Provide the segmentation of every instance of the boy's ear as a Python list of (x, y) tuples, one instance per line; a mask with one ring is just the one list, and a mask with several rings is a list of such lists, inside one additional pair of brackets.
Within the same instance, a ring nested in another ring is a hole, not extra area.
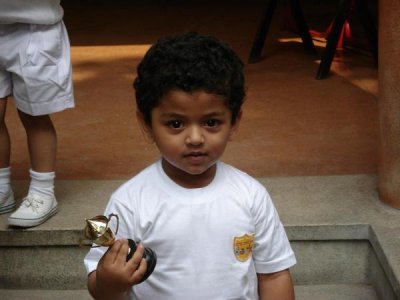
[(137, 121), (140, 127), (144, 138), (146, 142), (151, 143), (155, 142), (154, 141), (154, 140), (151, 127), (146, 123), (143, 115), (140, 111), (136, 111), (136, 115)]
[(243, 112), (240, 110), (237, 116), (234, 125), (233, 123), (230, 132), (229, 141), (232, 141), (236, 135), (237, 132), (239, 127)]

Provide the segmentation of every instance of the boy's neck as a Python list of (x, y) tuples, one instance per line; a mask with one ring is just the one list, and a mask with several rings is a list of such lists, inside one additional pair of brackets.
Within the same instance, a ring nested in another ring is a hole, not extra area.
[(189, 189), (202, 188), (208, 186), (213, 180), (215, 176), (217, 167), (216, 163), (204, 172), (201, 174), (190, 174), (184, 171), (178, 169), (172, 166), (164, 159), (162, 159), (162, 167), (167, 176), (173, 181), (180, 186)]

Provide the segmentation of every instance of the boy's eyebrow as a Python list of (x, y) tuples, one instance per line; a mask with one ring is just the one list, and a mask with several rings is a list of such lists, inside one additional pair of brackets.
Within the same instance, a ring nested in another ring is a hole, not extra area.
[[(173, 112), (162, 113), (161, 117), (168, 118), (184, 118), (187, 116), (184, 114)], [(214, 111), (203, 115), (202, 118), (219, 117), (226, 115), (226, 111)]]
[(215, 111), (217, 112), (212, 112), (204, 115), (204, 117), (210, 118), (211, 117), (218, 117), (226, 115), (226, 111)]
[(185, 116), (182, 114), (172, 112), (170, 113), (163, 113), (162, 112), (161, 117), (166, 118), (182, 118)]

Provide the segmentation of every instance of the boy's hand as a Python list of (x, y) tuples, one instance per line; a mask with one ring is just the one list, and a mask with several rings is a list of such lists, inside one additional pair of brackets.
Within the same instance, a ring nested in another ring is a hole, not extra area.
[(145, 259), (143, 259), (144, 248), (142, 244), (139, 244), (132, 258), (128, 261), (125, 261), (129, 251), (128, 240), (117, 240), (108, 250), (99, 261), (96, 273), (95, 283), (97, 294), (102, 295), (120, 295), (128, 292), (133, 285), (139, 283), (145, 273), (147, 268), (147, 264)]

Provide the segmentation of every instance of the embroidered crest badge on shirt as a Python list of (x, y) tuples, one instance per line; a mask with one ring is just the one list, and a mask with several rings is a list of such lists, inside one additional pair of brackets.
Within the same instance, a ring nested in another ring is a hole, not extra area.
[(253, 252), (254, 242), (255, 238), (255, 234), (247, 234), (247, 233), (243, 235), (238, 237), (234, 237), (233, 242), (233, 248), (236, 259), (242, 262), (248, 260), (251, 256)]

